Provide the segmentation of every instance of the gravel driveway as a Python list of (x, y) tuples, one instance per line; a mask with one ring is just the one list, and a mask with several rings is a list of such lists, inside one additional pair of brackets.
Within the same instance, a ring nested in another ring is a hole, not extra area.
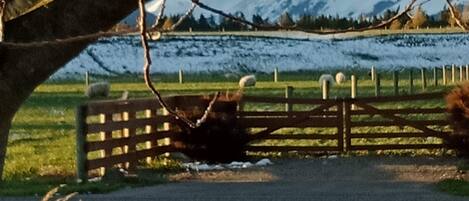
[[(150, 200), (199, 200), (207, 201), (212, 200), (220, 201), (243, 200), (299, 200), (330, 201), (422, 201), (456, 201), (469, 200), (469, 198), (451, 196), (436, 191), (434, 183), (444, 178), (455, 178), (458, 174), (456, 168), (457, 159), (447, 158), (376, 157), (349, 157), (351, 158), (317, 159), (304, 159), (300, 160), (286, 159), (274, 160), (275, 165), (259, 168), (237, 171), (224, 171), (197, 173), (187, 173), (176, 175), (171, 178), (178, 182), (156, 186), (134, 189), (127, 189), (105, 195), (91, 195), (79, 196), (83, 201), (106, 200), (120, 201), (129, 200), (143, 201)], [(11, 200), (25, 200), (23, 199), (7, 199)]]

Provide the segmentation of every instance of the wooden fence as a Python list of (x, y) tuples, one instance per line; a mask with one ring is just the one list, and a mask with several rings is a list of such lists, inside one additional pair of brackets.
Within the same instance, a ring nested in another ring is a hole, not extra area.
[[(140, 100), (92, 102), (78, 107), (76, 116), (77, 126), (77, 177), (82, 180), (87, 180), (89, 171), (98, 170), (94, 173), (103, 176), (105, 169), (117, 165), (131, 170), (135, 168), (139, 160), (177, 150), (161, 141), (167, 138), (175, 136), (166, 126), (173, 121), (170, 116), (165, 115), (159, 104), (153, 99), (138, 99)], [(169, 97), (165, 100), (171, 104), (175, 101), (174, 97)]]
[[(361, 98), (357, 99), (338, 99), (334, 100), (243, 96), (237, 115), (239, 125), (250, 131), (250, 142), (245, 149), (251, 152), (331, 152), (340, 153), (345, 151), (408, 149), (429, 149), (444, 148), (443, 139), (451, 132), (443, 103), (443, 93), (434, 93), (408, 96)], [(169, 138), (177, 140), (179, 131), (174, 119), (165, 113), (154, 99), (139, 99), (137, 100), (93, 102), (80, 106), (77, 111), (77, 166), (79, 179), (86, 180), (90, 173), (102, 175), (105, 169), (116, 165), (131, 170), (135, 169), (136, 165), (149, 157), (154, 157), (169, 152), (181, 151), (171, 146)], [(166, 102), (173, 107), (184, 111), (205, 108), (210, 98), (198, 96), (166, 97)], [(430, 106), (441, 104), (440, 107), (425, 107), (426, 103), (413, 104), (412, 102), (427, 102), (435, 101)]]

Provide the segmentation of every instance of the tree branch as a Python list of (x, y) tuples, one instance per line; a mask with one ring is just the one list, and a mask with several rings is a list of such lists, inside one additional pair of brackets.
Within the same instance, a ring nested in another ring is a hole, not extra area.
[(446, 0), (447, 3), (452, 17), (455, 21), (458, 26), (465, 31), (468, 31), (469, 28), (468, 27), (465, 23), (463, 23), (460, 17), (461, 17), (461, 15), (459, 11), (457, 14), (457, 9), (455, 7), (451, 2), (450, 0)]
[(203, 3), (198, 0), (190, 0), (195, 4), (201, 8), (214, 13), (238, 22), (244, 24), (251, 26), (254, 28), (270, 30), (285, 29), (293, 30), (298, 31), (309, 33), (324, 35), (333, 34), (345, 33), (354, 32), (362, 32), (375, 29), (382, 28), (390, 24), (394, 21), (405, 15), (414, 9), (415, 4), (418, 0), (411, 0), (410, 2), (403, 11), (394, 16), (388, 20), (384, 21), (377, 25), (372, 26), (359, 29), (336, 30), (332, 31), (320, 31), (305, 29), (296, 26), (292, 27), (284, 27), (276, 25), (272, 26), (268, 26), (256, 24), (252, 22), (232, 15), (224, 12), (224, 11), (213, 8)]
[(160, 7), (160, 11), (156, 18), (154, 23), (152, 27), (150, 28), (153, 29), (157, 29), (157, 26), (158, 28), (160, 22), (164, 15), (166, 6), (166, 0), (162, 0), (161, 6)]
[(185, 21), (188, 17), (192, 15), (193, 11), (196, 9), (197, 5), (193, 3), (189, 10), (172, 26), (170, 30), (167, 31), (173, 31)]
[[(141, 40), (144, 51), (144, 61), (145, 59), (144, 68), (144, 79), (147, 86), (155, 96), (160, 105), (171, 115), (177, 119), (181, 121), (191, 128), (196, 128), (200, 126), (207, 120), (208, 116), (212, 109), (214, 104), (218, 98), (219, 93), (217, 93), (205, 111), (204, 116), (195, 123), (191, 121), (187, 118), (179, 114), (170, 107), (163, 99), (161, 95), (154, 85), (151, 79), (151, 71), (152, 59), (151, 61), (150, 51), (148, 43), (146, 27), (146, 21), (144, 20), (146, 16), (144, 0), (138, 0), (139, 10), (140, 15), (139, 20), (139, 27)], [(180, 22), (171, 28), (174, 29), (179, 25), (190, 15), (191, 15), (196, 6), (197, 5), (193, 5), (189, 11), (178, 21)]]
[(4, 23), (5, 19), (4, 21), (5, 16), (6, 2), (5, 0), (0, 0), (0, 42), (3, 42), (4, 40)]

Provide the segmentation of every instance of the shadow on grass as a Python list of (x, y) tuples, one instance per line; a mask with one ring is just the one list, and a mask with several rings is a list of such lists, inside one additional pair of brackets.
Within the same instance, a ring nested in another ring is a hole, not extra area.
[(449, 180), (444, 180), (440, 182), (437, 184), (437, 188), (441, 191), (450, 194), (460, 196), (469, 196), (469, 183), (468, 181), (453, 179), (447, 179)]
[(9, 179), (0, 184), (0, 196), (42, 196), (52, 189), (60, 186), (59, 193), (63, 195), (76, 192), (80, 194), (102, 194), (111, 192), (128, 187), (132, 188), (139, 187), (156, 185), (166, 183), (168, 182), (167, 175), (159, 171), (150, 171), (139, 171), (138, 176), (122, 178), (122, 179), (114, 181), (101, 181), (82, 183), (77, 183), (74, 179), (69, 177), (65, 178), (53, 177), (55, 178), (47, 177), (42, 177), (22, 179), (17, 179), (15, 178)]

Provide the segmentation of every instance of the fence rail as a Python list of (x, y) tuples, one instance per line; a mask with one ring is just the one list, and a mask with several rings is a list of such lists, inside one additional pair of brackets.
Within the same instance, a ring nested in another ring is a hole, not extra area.
[[(446, 147), (443, 141), (451, 131), (446, 117), (445, 108), (417, 108), (416, 101), (441, 101), (444, 93), (432, 93), (407, 96), (363, 98), (355, 99), (337, 99), (333, 100), (244, 96), (239, 104), (239, 109), (236, 114), (239, 125), (249, 131), (250, 142), (244, 150), (251, 152), (334, 152), (388, 150), (401, 149), (437, 149)], [(169, 143), (169, 139), (179, 139), (179, 133), (173, 119), (164, 112), (154, 99), (140, 99), (136, 100), (93, 102), (80, 106), (77, 111), (77, 128), (78, 178), (86, 181), (91, 170), (97, 170), (101, 175), (105, 169), (116, 165), (132, 170), (141, 160), (169, 152), (182, 151), (175, 148)], [(176, 109), (183, 110), (203, 109), (210, 98), (198, 96), (165, 97), (167, 102)], [(398, 140), (384, 143), (376, 143), (377, 138)], [(415, 139), (414, 141), (404, 140), (399, 142), (399, 139)]]

